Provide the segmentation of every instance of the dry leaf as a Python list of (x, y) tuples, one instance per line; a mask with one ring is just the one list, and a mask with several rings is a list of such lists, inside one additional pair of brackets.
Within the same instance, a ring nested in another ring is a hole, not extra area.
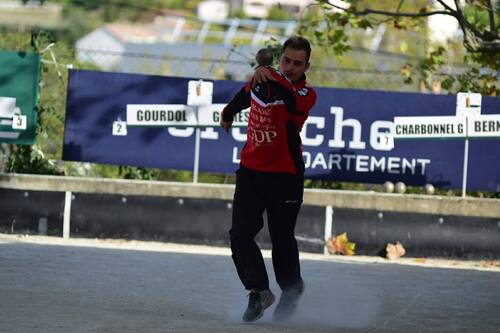
[(496, 260), (482, 260), (479, 265), (482, 267), (486, 268), (493, 267), (500, 267), (500, 262)]
[(355, 243), (351, 242), (349, 242), (348, 237), (346, 232), (342, 233), (342, 234), (335, 237), (331, 237), (327, 242), (326, 245), (328, 250), (330, 254), (337, 254), (350, 255), (348, 256), (354, 255)]
[(388, 243), (386, 247), (386, 255), (387, 259), (391, 260), (396, 259), (401, 257), (405, 255), (405, 250), (403, 246), (400, 242), (398, 242), (395, 244)]

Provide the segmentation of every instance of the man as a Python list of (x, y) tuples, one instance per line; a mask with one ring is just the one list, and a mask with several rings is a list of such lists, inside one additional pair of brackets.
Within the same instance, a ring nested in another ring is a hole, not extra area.
[(261, 252), (254, 239), (263, 226), (263, 211), (267, 212), (269, 232), (272, 244), (272, 260), (276, 279), (282, 291), (280, 301), (274, 312), (274, 319), (285, 320), (293, 314), (298, 300), (304, 289), (304, 284), (300, 273), (299, 254), (294, 232), (297, 217), (302, 202), (304, 165), (302, 157), (301, 140), (299, 134), (316, 100), (316, 92), (311, 88), (307, 87), (305, 73), (309, 67), (309, 61), (311, 50), (309, 42), (304, 38), (296, 36), (290, 38), (284, 43), (279, 64), (280, 72), (268, 67), (257, 67), (251, 81), (239, 91), (222, 112), (221, 126), (228, 131), (236, 114), (250, 106), (247, 136), (247, 141), (241, 153), (239, 170), (237, 171), (236, 188), (233, 203), (232, 226), (230, 232), (232, 256), (238, 274), (245, 288), (250, 291), (248, 307), (243, 316), (243, 321), (253, 321), (259, 319), (276, 298), (269, 289), (269, 281)]

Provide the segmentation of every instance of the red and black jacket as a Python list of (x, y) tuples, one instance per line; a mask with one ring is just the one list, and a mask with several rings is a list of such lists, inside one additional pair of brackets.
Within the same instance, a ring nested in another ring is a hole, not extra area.
[(239, 91), (224, 109), (221, 116), (225, 122), (232, 122), (235, 115), (242, 110), (250, 107), (247, 137), (247, 141), (241, 153), (240, 164), (248, 169), (265, 172), (280, 172), (300, 175), (304, 174), (304, 164), (302, 156), (301, 140), (299, 134), (317, 98), (314, 89), (306, 86), (306, 78), (304, 74), (298, 82), (291, 83), (281, 72), (269, 69), (276, 80), (252, 86), (252, 81)]

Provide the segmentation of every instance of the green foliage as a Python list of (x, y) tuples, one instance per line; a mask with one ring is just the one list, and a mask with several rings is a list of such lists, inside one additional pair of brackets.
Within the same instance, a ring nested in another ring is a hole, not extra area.
[(500, 57), (498, 54), (492, 57), (490, 55), (482, 53), (469, 53), (464, 56), (464, 63), (468, 65), (462, 73), (445, 73), (441, 71), (446, 65), (446, 49), (440, 46), (437, 50), (433, 51), (425, 58), (419, 61), (415, 66), (411, 64), (407, 64), (402, 68), (402, 73), (405, 78), (405, 83), (411, 83), (415, 77), (421, 80), (429, 89), (430, 78), (436, 79), (437, 78), (441, 81), (441, 85), (443, 89), (452, 94), (460, 92), (474, 92), (489, 96), (500, 96), (500, 88), (498, 76), (500, 69)]
[[(445, 63), (444, 59), (446, 51), (443, 47), (439, 47), (436, 51), (431, 52), (429, 56), (421, 61), (417, 64), (416, 69), (420, 77), (426, 85), (426, 88), (430, 89), (429, 83), (432, 74), (436, 72), (439, 68), (441, 66)], [(405, 83), (409, 84), (413, 82), (414, 76), (414, 72), (413, 65), (408, 63), (401, 69), (401, 73), (405, 78)]]
[(498, 96), (500, 92), (500, 86), (498, 86), (498, 78), (486, 72), (481, 74), (481, 69), (477, 67), (473, 67), (458, 75), (443, 75), (442, 87), (449, 92), (478, 92), (483, 95)]
[[(478, 30), (483, 31), (487, 31), (490, 27), (489, 16), (488, 12), (484, 9), (484, 5), (474, 4), (469, 5), (464, 8), (464, 15), (468, 22), (475, 26)], [(497, 9), (494, 13), (495, 24), (497, 28), (500, 28), (500, 17), (499, 13), (500, 7), (500, 3), (497, 2)]]
[(18, 173), (37, 174), (59, 175), (62, 174), (43, 154), (39, 149), (34, 146), (16, 145), (9, 158), (7, 169), (8, 172)]
[[(428, 89), (432, 81), (441, 80), (441, 87), (450, 93), (456, 93), (460, 91), (471, 91), (480, 93), (484, 95), (499, 96), (500, 92), (498, 76), (500, 69), (500, 52), (496, 51), (494, 41), (500, 43), (498, 29), (491, 31), (490, 17), (484, 1), (468, 1), (462, 12), (468, 23), (465, 24), (466, 34), (462, 49), (464, 55), (463, 60), (466, 69), (462, 72), (445, 72), (446, 67), (452, 60), (450, 48), (441, 46), (425, 45), (427, 49), (422, 60), (408, 63), (401, 68), (403, 81), (408, 84), (412, 84), (416, 81), (423, 82)], [(338, 57), (343, 55), (350, 50), (354, 41), (354, 30), (365, 30), (377, 27), (381, 24), (392, 24), (392, 30), (421, 32), (428, 14), (434, 9), (428, 7), (426, 2), (417, 0), (410, 2), (379, 1), (373, 2), (362, 0), (346, 0), (351, 6), (343, 10), (334, 6), (327, 1), (317, 0), (319, 11), (315, 17), (306, 17), (302, 20), (298, 32), (311, 38), (312, 42), (317, 46), (325, 48)], [(500, 27), (500, 18), (497, 10), (494, 14), (496, 27)], [(408, 41), (400, 45), (405, 50), (410, 48), (414, 43)], [(398, 14), (404, 12), (412, 15), (405, 16)]]
[(166, 8), (171, 9), (195, 11), (197, 4), (201, 1), (197, 0), (141, 0), (140, 2), (135, 0), (109, 0), (105, 1), (99, 0), (53, 0), (50, 2), (60, 3), (70, 10), (74, 8), (82, 8), (86, 10), (101, 10), (105, 13), (104, 18), (111, 18), (111, 16), (118, 16), (122, 18), (129, 17), (137, 17), (146, 12), (150, 11), (159, 13), (161, 9)]
[(231, 18), (233, 18), (246, 19), (247, 17), (245, 13), (242, 9), (239, 9), (235, 11), (234, 14), (230, 15)]
[(152, 180), (156, 178), (156, 173), (154, 170), (141, 167), (120, 166), (118, 167), (119, 173), (119, 175), (124, 179), (133, 179), (148, 180)]
[[(412, 77), (417, 77), (424, 81), (428, 87), (430, 76), (440, 77), (442, 88), (453, 94), (459, 92), (475, 92), (490, 96), (500, 96), (500, 88), (498, 76), (500, 71), (500, 53), (494, 52), (479, 48), (475, 50), (471, 50), (469, 45), (464, 41), (466, 52), (463, 58), (466, 69), (460, 73), (447, 73), (443, 70), (447, 64), (446, 58), (448, 54), (447, 50), (441, 47), (434, 51), (430, 52), (428, 56), (417, 63), (414, 70), (410, 70), (405, 73), (407, 81), (412, 79)], [(474, 1), (470, 1), (463, 11), (465, 17), (472, 26), (484, 34), (485, 41), (488, 41), (491, 36), (496, 34), (498, 39), (498, 32), (490, 32), (490, 21), (488, 12), (485, 6)], [(496, 28), (500, 27), (500, 17), (496, 11), (494, 14)]]
[(267, 19), (271, 20), (275, 20), (280, 21), (293, 19), (291, 13), (283, 8), (282, 6), (278, 5), (274, 5), (270, 8)]
[(322, 17), (309, 21), (300, 21), (297, 34), (309, 36), (313, 44), (320, 45), (326, 45), (330, 46), (327, 50), (333, 51), (334, 55), (341, 56), (352, 48), (351, 47), (348, 42), (349, 38), (346, 32), (346, 29), (353, 26), (349, 16), (338, 13), (331, 13), (325, 12)]
[[(368, 8), (372, 10), (382, 10), (396, 6), (396, 2), (389, 0), (374, 1), (362, 0), (349, 0), (343, 1), (351, 6), (346, 10), (341, 10), (341, 7), (336, 7), (328, 1), (316, 0), (317, 5), (310, 10), (314, 14), (306, 14), (301, 21), (299, 26), (298, 33), (309, 36), (316, 46), (327, 46), (327, 50), (331, 52), (339, 58), (347, 52), (354, 46), (359, 46), (364, 47), (358, 43), (366, 38), (357, 36), (360, 31), (369, 32), (383, 23), (387, 28), (385, 35), (387, 40), (394, 40), (400, 31), (416, 32), (422, 29), (419, 23), (405, 17), (395, 17), (391, 20), (387, 19), (382, 19), (375, 15), (361, 15), (357, 13)], [(425, 7), (426, 1), (422, 0), (415, 0), (409, 3), (404, 1), (400, 2), (398, 10), (404, 11), (413, 8)], [(384, 45), (388, 51), (397, 51), (398, 47), (392, 43), (387, 44), (389, 45)], [(407, 45), (414, 45), (416, 41), (408, 40)], [(396, 50), (391, 50), (391, 48), (396, 48)]]

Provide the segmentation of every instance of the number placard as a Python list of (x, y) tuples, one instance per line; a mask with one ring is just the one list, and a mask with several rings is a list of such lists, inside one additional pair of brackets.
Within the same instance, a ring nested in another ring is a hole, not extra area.
[(466, 93), (462, 92), (457, 94), (456, 105), (456, 116), (477, 116), (481, 114), (481, 110), (482, 98), (481, 94), (477, 93)]
[(196, 106), (204, 105), (208, 105), (212, 104), (213, 90), (213, 82), (209, 82), (200, 80), (198, 81), (192, 80), (188, 82), (188, 92), (187, 105)]
[(383, 149), (388, 151), (394, 149), (394, 136), (390, 133), (381, 133), (380, 136), (380, 145)]
[(13, 129), (22, 130), (26, 130), (27, 128), (27, 116), (25, 115), (21, 115), (15, 114), (17, 115), (13, 115), (13, 119), (12, 126)]
[(126, 122), (122, 121), (114, 121), (113, 124), (112, 136), (126, 136), (127, 134), (127, 127)]

